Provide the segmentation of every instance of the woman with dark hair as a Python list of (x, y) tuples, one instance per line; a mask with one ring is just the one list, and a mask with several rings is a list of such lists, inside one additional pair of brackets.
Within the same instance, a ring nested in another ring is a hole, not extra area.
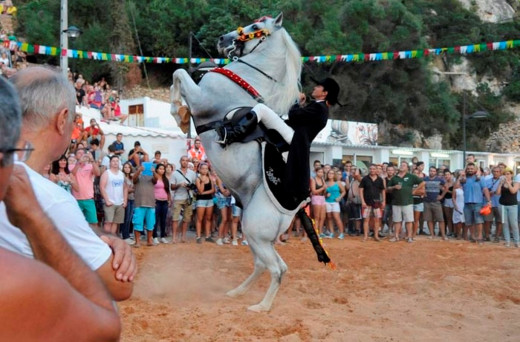
[(124, 175), (125, 182), (127, 186), (128, 190), (128, 194), (127, 205), (125, 209), (125, 217), (123, 225), (121, 227), (122, 239), (130, 245), (132, 245), (136, 242), (130, 238), (130, 232), (133, 213), (135, 196), (134, 194), (135, 190), (133, 180), (133, 168), (131, 163), (127, 161), (123, 165), (122, 171)]
[(157, 164), (155, 169), (153, 181), (154, 185), (154, 192), (156, 203), (156, 221), (153, 234), (154, 236), (154, 241), (157, 237), (157, 231), (158, 225), (160, 228), (160, 242), (165, 244), (169, 242), (166, 239), (166, 221), (170, 200), (170, 184), (168, 179), (166, 175), (166, 168), (164, 164)]
[(201, 232), (203, 223), (204, 221), (205, 239), (206, 242), (214, 242), (211, 236), (211, 228), (213, 209), (214, 205), (213, 198), (215, 191), (214, 185), (210, 178), (209, 167), (207, 163), (201, 163), (199, 167), (199, 174), (195, 182), (198, 192), (196, 206), (196, 232), (197, 236), (196, 241), (198, 243), (202, 243)]
[(74, 176), (70, 173), (68, 165), (68, 160), (66, 156), (62, 155), (59, 159), (53, 162), (51, 168), (51, 173), (49, 179), (70, 193), (72, 189), (79, 192), (79, 187), (75, 180)]

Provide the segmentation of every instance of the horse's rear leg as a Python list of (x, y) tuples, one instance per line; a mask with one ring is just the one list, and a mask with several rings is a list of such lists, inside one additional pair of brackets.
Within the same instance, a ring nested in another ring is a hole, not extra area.
[(269, 311), (279, 289), (283, 276), (287, 270), (287, 266), (285, 263), (275, 250), (272, 242), (261, 241), (261, 246), (259, 246), (257, 253), (257, 257), (264, 263), (270, 272), (271, 276), (271, 280), (270, 285), (264, 297), (260, 303), (251, 306), (247, 309), (249, 310), (257, 312), (265, 311)]
[(264, 264), (255, 256), (254, 271), (244, 282), (234, 289), (229, 291), (226, 295), (232, 297), (236, 297), (242, 295), (247, 292), (260, 276), (262, 275), (266, 268)]

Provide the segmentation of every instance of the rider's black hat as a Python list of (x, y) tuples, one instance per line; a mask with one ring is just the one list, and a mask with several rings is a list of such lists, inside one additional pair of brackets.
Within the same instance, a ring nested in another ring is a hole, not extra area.
[(326, 97), (326, 99), (329, 103), (330, 105), (339, 104), (338, 99), (340, 88), (338, 84), (334, 79), (330, 78), (327, 78), (321, 81), (317, 81), (313, 79), (317, 84), (323, 86), (324, 90), (328, 93)]

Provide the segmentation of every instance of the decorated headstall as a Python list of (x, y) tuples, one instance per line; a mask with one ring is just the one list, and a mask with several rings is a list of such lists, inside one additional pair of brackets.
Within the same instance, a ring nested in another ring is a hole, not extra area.
[[(252, 32), (246, 33), (243, 27), (237, 27), (237, 33), (238, 37), (236, 38), (235, 43), (240, 52), (240, 56), (242, 56), (245, 45), (245, 43), (251, 40), (259, 39), (257, 45), (249, 52), (253, 52), (263, 40), (271, 34), (269, 30), (265, 28), (259, 29)], [(271, 17), (264, 16), (254, 21), (258, 23), (262, 22)]]
[(264, 28), (248, 33), (244, 33), (243, 31), (243, 27), (238, 27), (237, 30), (238, 37), (237, 40), (241, 42), (246, 42), (252, 40), (256, 38), (260, 38), (265, 37), (270, 35), (270, 31)]

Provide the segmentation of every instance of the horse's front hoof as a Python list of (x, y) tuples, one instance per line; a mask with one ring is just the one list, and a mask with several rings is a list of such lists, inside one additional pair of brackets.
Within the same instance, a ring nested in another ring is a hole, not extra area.
[(266, 307), (260, 304), (256, 304), (249, 307), (248, 308), (249, 311), (258, 312), (268, 312), (270, 309), (270, 307)]

